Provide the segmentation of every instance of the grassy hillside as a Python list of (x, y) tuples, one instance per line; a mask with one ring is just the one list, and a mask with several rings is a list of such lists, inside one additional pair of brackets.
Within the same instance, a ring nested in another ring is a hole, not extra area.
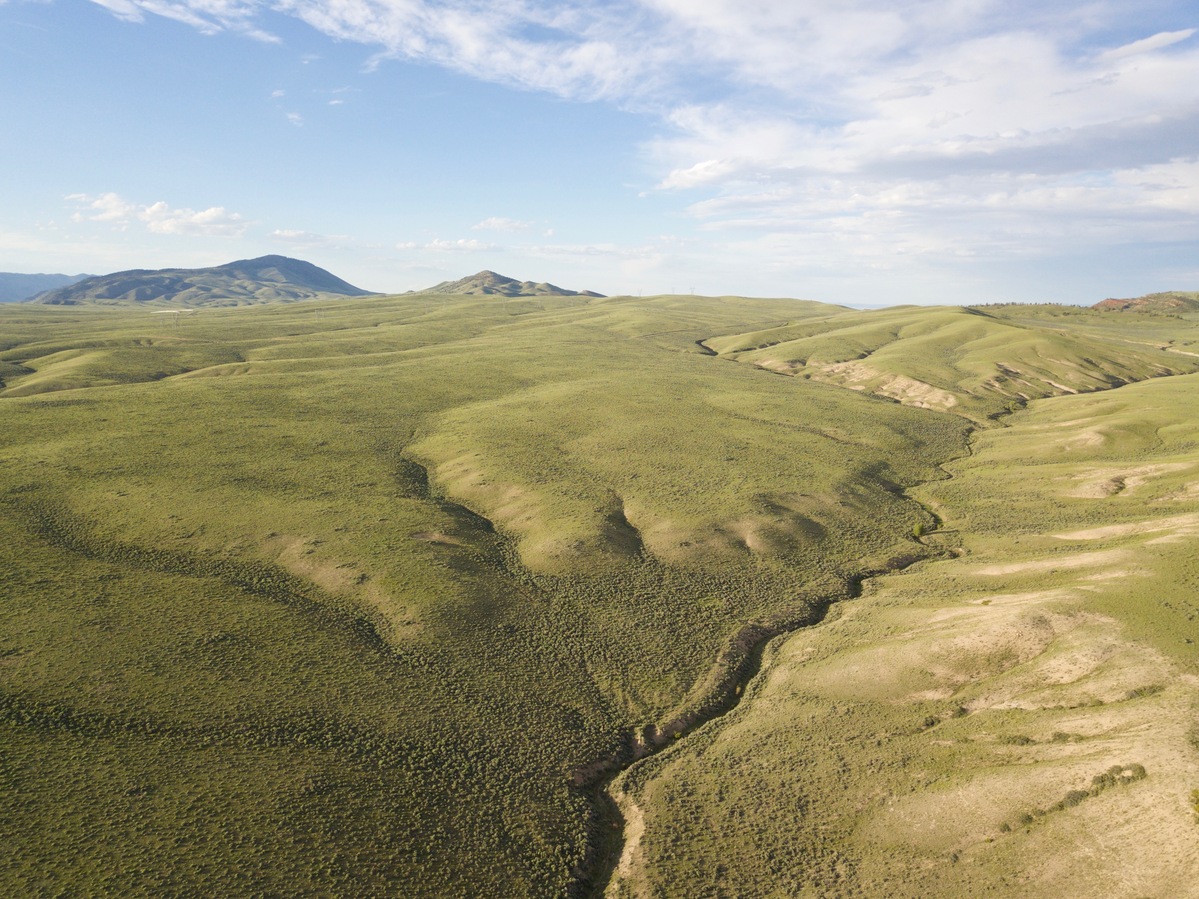
[(838, 608), (835, 619), (776, 644), (748, 699), (734, 713), (695, 734), (673, 751), (641, 763), (623, 778), (617, 793), (634, 832), (609, 895), (659, 895), (686, 881), (694, 895), (929, 896), (1192, 896), (1199, 837), (1193, 791), (1199, 787), (1199, 711), (1194, 688), (1199, 669), (1199, 626), (1194, 541), (1199, 529), (1199, 472), (1196, 376), (1152, 380), (1107, 392), (1036, 401), (1001, 426), (977, 434), (971, 455), (945, 466), (952, 476), (912, 492), (943, 520), (943, 529), (926, 538), (954, 554), (873, 582), (864, 597)]
[[(432, 894), (554, 895), (570, 888), (585, 866), (595, 811), (574, 772), (619, 751), (632, 731), (678, 710), (735, 632), (753, 616), (808, 615), (811, 597), (838, 590), (860, 561), (922, 551), (909, 537), (922, 512), (894, 490), (935, 475), (935, 460), (961, 452), (960, 424), (819, 384), (798, 384), (711, 358), (694, 341), (813, 308), (759, 301), (545, 299), (521, 306), (489, 299), (407, 297), (207, 312), (177, 321), (147, 313), (23, 308), (7, 315), (2, 433), (5, 581), (17, 585), (6, 609), (4, 688), (11, 780), (4, 819), (19, 847), (5, 873), (16, 888), (93, 890), (109, 876), (159, 890), (190, 880), (206, 890), (396, 889)], [(105, 841), (91, 839), (104, 816)]]
[(1107, 339), (1077, 325), (1094, 315), (1087, 310), (1069, 309), (1033, 321), (1021, 320), (1019, 307), (977, 308), (946, 308), (900, 307), (865, 313), (850, 312), (709, 340), (705, 344), (721, 355), (773, 371), (874, 393), (909, 405), (957, 414), (978, 422), (1012, 410), (1035, 398), (1103, 389), (1179, 370), (1178, 358), (1165, 356), (1161, 347)]
[[(929, 310), (853, 313), (815, 303), (729, 298), (476, 297), (413, 295), (209, 310), (177, 319), (136, 309), (0, 308), (0, 580), (0, 711), (5, 892), (171, 892), (554, 896), (596, 889), (616, 840), (595, 785), (612, 763), (683, 732), (728, 698), (756, 637), (818, 618), (829, 599), (849, 596), (859, 575), (944, 554), (948, 537), (921, 537), (956, 514), (1005, 560), (1012, 547), (964, 519), (993, 490), (1008, 489), (1012, 516), (1021, 512), (1027, 478), (982, 467), (974, 493), (956, 494), (985, 447), (917, 503), (906, 488), (946, 477), (942, 466), (966, 454), (970, 420), (811, 377), (783, 377), (746, 362), (744, 340), (713, 335), (778, 333), (871, 343), (897, 370), (933, 355), (929, 341), (977, 346), (904, 375), (949, 391), (979, 421), (1012, 398), (985, 388), (984, 346), (1046, 394), (1195, 369), (1198, 359), (1160, 349), (1162, 334), (1110, 335), (1100, 312), (1064, 335), (1055, 321)], [(639, 877), (703, 892), (706, 843), (653, 778), (675, 751), (633, 769), (648, 823)], [(1152, 606), (1126, 613), (1097, 606), (1173, 666), (1187, 661)], [(719, 850), (741, 879), (761, 874), (752, 845), (794, 846), (791, 815)], [(1136, 465), (1178, 464), (1154, 452), (1189, 453), (1185, 432), (1163, 445), (1144, 442), (1151, 420), (1113, 431), (1112, 453), (1143, 452)], [(1099, 526), (1107, 518), (1071, 513), (1055, 517), (1053, 534)], [(1111, 496), (1135, 523), (1136, 472)], [(736, 736), (748, 772), (773, 757)], [(1052, 401), (1080, 403), (1125, 395), (1122, 391)], [(685, 837), (691, 868), (670, 860)], [(702, 747), (706, 727), (677, 748)], [(1110, 410), (1094, 408), (1101, 434)]]

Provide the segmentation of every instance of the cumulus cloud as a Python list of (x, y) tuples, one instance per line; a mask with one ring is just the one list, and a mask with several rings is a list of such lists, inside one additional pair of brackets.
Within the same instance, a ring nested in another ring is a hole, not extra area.
[[(822, 92), (818, 109), (807, 109), (812, 72), (789, 79), (779, 66), (745, 72), (795, 96), (799, 103), (748, 104), (708, 103), (680, 107), (669, 118), (674, 132), (653, 142), (650, 154), (667, 173), (658, 186), (663, 190), (700, 188), (708, 195), (688, 208), (707, 230), (823, 234), (820, 249), (845, 259), (851, 244), (882, 255), (1053, 253), (1083, 239), (1112, 243), (1158, 240), (1199, 218), (1190, 168), (1198, 156), (1193, 137), (1199, 113), (1199, 52), (1188, 41), (1194, 30), (1161, 33), (1099, 53), (1071, 44), (1073, 30), (1031, 29), (989, 19), (960, 19), (956, 28), (936, 31), (911, 14), (897, 32), (887, 11), (879, 20), (883, 33), (903, 33), (897, 47), (861, 60)], [(726, 9), (713, 2), (697, 9)]]
[(199, 210), (172, 207), (162, 201), (146, 205), (129, 201), (111, 192), (99, 195), (69, 194), (66, 199), (77, 205), (71, 219), (76, 222), (92, 221), (110, 224), (123, 229), (136, 224), (142, 225), (150, 232), (159, 234), (201, 236), (240, 237), (250, 224), (240, 214), (231, 212), (220, 206)]
[[(974, 0), (805, 0), (801, 3), (747, 3), (742, 0), (613, 0), (609, 3), (451, 0), (94, 0), (122, 18), (137, 21), (150, 14), (170, 16), (202, 30), (253, 33), (266, 13), (292, 15), (334, 39), (362, 43), (386, 58), (419, 60), (489, 81), (581, 100), (602, 100), (657, 116), (658, 135), (644, 146), (658, 192), (688, 191), (689, 213), (709, 231), (830, 235), (824, 249), (862, 241), (879, 252), (939, 253), (971, 241), (971, 252), (1043, 252), (1075, 230), (1110, 241), (1142, 241), (1181, 225), (1199, 226), (1193, 170), (1199, 154), (1193, 138), (1199, 114), (1199, 47), (1184, 4), (1154, 6), (1157, 19), (1132, 4)], [(522, 231), (525, 224), (497, 217), (478, 223), (475, 230)], [(427, 250), (482, 249), (461, 241), (433, 241)]]

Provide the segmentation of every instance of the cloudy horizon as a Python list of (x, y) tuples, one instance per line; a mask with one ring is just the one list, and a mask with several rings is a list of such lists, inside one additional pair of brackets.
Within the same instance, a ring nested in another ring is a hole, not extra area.
[(1, 144), (15, 184), (0, 220), (0, 270), (110, 271), (137, 267), (204, 266), (272, 252), (300, 256), (370, 290), (404, 291), (489, 268), (515, 277), (611, 294), (677, 292), (800, 297), (850, 303), (1042, 301), (1083, 302), (1166, 289), (1199, 289), (1199, 14), (1181, 2), (998, 3), (987, 0), (927, 0), (902, 9), (871, 0), (787, 4), (722, 0), (623, 0), (606, 4), (395, 0), (93, 0), (87, 3), (8, 1), (0, 6), (11, 136)]

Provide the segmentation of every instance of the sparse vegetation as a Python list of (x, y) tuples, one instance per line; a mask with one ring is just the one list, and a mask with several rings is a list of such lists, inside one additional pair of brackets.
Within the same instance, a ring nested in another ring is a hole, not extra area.
[[(136, 309), (0, 308), (0, 566), (7, 595), (0, 607), (0, 830), (8, 847), (0, 879), (10, 894), (140, 892), (557, 896), (597, 889), (613, 830), (595, 790), (643, 747), (670, 746), (627, 770), (617, 791), (643, 811), (645, 831), (613, 894), (681, 888), (734, 894), (885, 894), (881, 883), (930, 886), (945, 861), (944, 894), (1003, 865), (944, 835), (967, 815), (983, 840), (1049, 795), (1072, 809), (1077, 774), (1064, 752), (1112, 753), (1087, 715), (1155, 716), (1178, 696), (1169, 665), (1195, 665), (1191, 556), (1167, 537), (1191, 526), (1196, 438), (1191, 379), (1173, 378), (1024, 405), (1025, 399), (1196, 370), (1199, 359), (1161, 349), (1160, 321), (1069, 310), (1071, 334), (1061, 334), (1057, 310), (855, 312), (789, 301), (539, 297), (513, 304), (486, 297), (415, 295), (211, 310), (177, 323)], [(945, 816), (946, 829), (913, 844), (907, 823), (977, 778), (1007, 777), (1002, 809), (980, 802)], [(1069, 634), (1111, 660), (1075, 678), (1019, 677)], [(862, 593), (825, 624), (763, 650), (765, 638), (819, 619), (829, 602)], [(767, 360), (742, 346), (805, 360), (793, 379), (758, 370)], [(848, 382), (845, 360), (885, 373)], [(1123, 786), (1129, 766), (1088, 789)], [(908, 572), (858, 587), (866, 574)], [(697, 724), (735, 705), (718, 726)], [(1054, 834), (1059, 814), (1033, 830)]]

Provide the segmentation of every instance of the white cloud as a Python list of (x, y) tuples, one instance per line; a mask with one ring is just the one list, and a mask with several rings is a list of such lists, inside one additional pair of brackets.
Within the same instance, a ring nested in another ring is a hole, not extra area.
[(661, 247), (648, 244), (644, 245), (621, 245), (613, 243), (599, 243), (597, 244), (558, 244), (538, 245), (522, 248), (523, 252), (532, 257), (537, 258), (567, 257), (577, 259), (603, 257), (623, 259), (634, 259), (659, 256), (662, 252)]
[(142, 5), (132, 0), (91, 0), (95, 3), (107, 9), (120, 19), (132, 22), (143, 22)]
[(280, 39), (275, 35), (257, 27), (254, 22), (263, 6), (254, 0), (91, 0), (125, 21), (143, 22), (146, 13), (172, 19), (193, 27), (206, 34), (213, 34), (223, 31), (233, 31), (262, 42), (279, 43)]
[(487, 230), (505, 232), (519, 232), (531, 229), (535, 223), (503, 217), (496, 217), (492, 216), (472, 226), (472, 230)]
[(287, 112), (285, 115), (288, 122), (297, 127), (302, 127), (304, 123), (303, 116), (297, 112)]
[[(637, 43), (638, 23), (648, 15), (635, 0), (598, 7), (583, 3), (548, 8), (531, 0), (511, 0), (486, 5), (469, 0), (281, 0), (275, 4), (265, 0), (92, 0), (122, 18), (137, 22), (152, 14), (179, 20), (207, 33), (228, 30), (271, 41), (275, 38), (252, 23), (269, 10), (294, 15), (332, 38), (381, 47), (382, 55), (430, 61), (483, 79), (556, 93), (563, 96), (619, 98), (645, 84), (651, 72), (649, 53), (631, 54), (627, 51)], [(530, 28), (539, 30), (540, 38), (529, 37)]]
[(351, 242), (350, 238), (344, 235), (329, 235), (294, 229), (275, 229), (268, 235), (271, 240), (299, 247), (339, 247)]
[[(692, 204), (689, 212), (710, 231), (821, 235), (820, 251), (851, 259), (860, 247), (878, 255), (1061, 254), (1082, 239), (1111, 244), (1169, 239), (1199, 225), (1193, 170), (1199, 151), (1193, 140), (1199, 112), (1199, 51), (1181, 44), (1192, 32), (1162, 33), (1099, 56), (1073, 48), (1067, 31), (1007, 28), (948, 40), (941, 34), (920, 38), (918, 22), (909, 22), (916, 35), (901, 56), (865, 60), (822, 94), (818, 115), (784, 105), (689, 104), (670, 116), (675, 133), (650, 145), (651, 158), (667, 172), (661, 190), (701, 188), (709, 197)], [(801, 79), (793, 84), (793, 94), (811, 101)]]
[(723, 180), (736, 168), (736, 164), (731, 160), (726, 159), (720, 160), (711, 159), (698, 162), (687, 168), (682, 168), (671, 171), (659, 186), (664, 189), (681, 189), (697, 187)]
[(493, 243), (489, 243), (473, 239), (459, 239), (455, 240), (435, 239), (426, 243), (420, 243), (412, 241), (396, 243), (395, 248), (401, 250), (420, 250), (436, 252), (445, 252), (464, 253), (503, 250), (501, 246)]
[(1183, 30), (1170, 32), (1162, 32), (1104, 52), (1099, 55), (1098, 59), (1105, 62), (1115, 61), (1155, 50), (1161, 49), (1186, 40), (1196, 33), (1196, 29), (1192, 28)]
[(223, 207), (212, 207), (199, 211), (188, 208), (173, 208), (163, 201), (145, 205), (131, 202), (111, 192), (95, 196), (80, 193), (68, 195), (66, 199), (77, 205), (71, 219), (78, 223), (90, 221), (111, 224), (123, 230), (134, 224), (141, 224), (151, 233), (174, 235), (235, 237), (243, 235), (249, 224), (240, 214), (230, 212)]
[[(151, 14), (170, 16), (200, 29), (252, 33), (266, 13), (296, 16), (327, 36), (376, 48), (378, 59), (403, 58), (435, 64), (480, 79), (578, 100), (603, 100), (658, 116), (658, 136), (644, 147), (659, 193), (687, 190), (695, 220), (711, 233), (745, 232), (747, 245), (764, 254), (797, 246), (846, 258), (1049, 253), (1079, 238), (1126, 244), (1199, 229), (1194, 170), (1199, 154), (1194, 138), (1199, 112), (1199, 48), (1186, 4), (1165, 0), (1149, 13), (1138, 5), (1078, 0), (1049, 4), (1027, 0), (805, 0), (793, 3), (737, 0), (613, 0), (608, 3), (451, 0), (94, 0), (124, 19), (138, 21)], [(437, 241), (403, 248), (439, 251), (496, 249), (476, 241)], [(529, 223), (495, 217), (473, 226), (475, 230), (522, 231)], [(93, 215), (127, 216), (116, 207)]]

